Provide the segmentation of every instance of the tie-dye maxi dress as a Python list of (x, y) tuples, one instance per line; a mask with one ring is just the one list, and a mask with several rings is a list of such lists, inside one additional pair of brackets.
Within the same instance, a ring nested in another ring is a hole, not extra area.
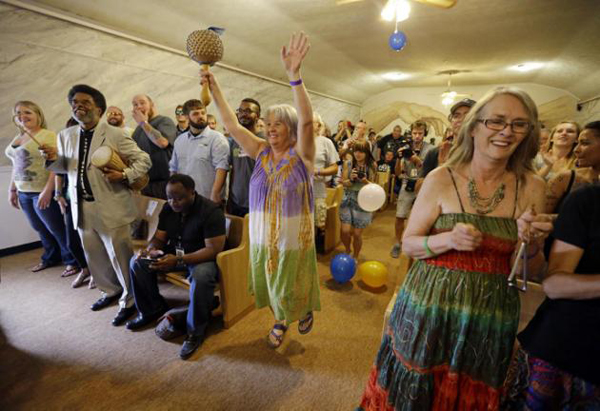
[(249, 280), (250, 292), (254, 294), (257, 308), (270, 306), (277, 320), (285, 320), (289, 323), (303, 318), (308, 312), (320, 310), (320, 299), (314, 236), (312, 180), (303, 162), (292, 147), (287, 154), (278, 164), (273, 164), (270, 147), (268, 147), (259, 154), (250, 182), (249, 206), (250, 210), (250, 263), (251, 267)]
[(413, 264), (399, 293), (365, 391), (359, 410), (412, 411), (437, 410), (441, 411), (462, 410), (482, 411), (498, 409), (501, 390), (509, 364), (517, 330), (520, 306), (518, 291), (507, 284), (511, 258), (517, 239), (517, 227), (514, 219), (462, 213), (440, 214), (434, 225), (431, 234), (449, 231), (458, 223), (472, 224), (484, 234), (481, 246), (473, 252), (451, 250), (436, 257), (417, 261)]

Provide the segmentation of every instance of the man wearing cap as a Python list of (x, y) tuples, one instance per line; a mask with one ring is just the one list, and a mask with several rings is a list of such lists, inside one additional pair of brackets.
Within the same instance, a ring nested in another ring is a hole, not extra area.
[(420, 177), (423, 179), (434, 169), (441, 165), (447, 160), (450, 149), (453, 144), (454, 137), (458, 135), (459, 130), (465, 117), (470, 110), (476, 103), (474, 100), (466, 98), (454, 104), (451, 109), (448, 118), (451, 124), (452, 135), (444, 138), (444, 141), (438, 146), (429, 151), (425, 157)]
[[(92, 87), (80, 84), (72, 87), (68, 94), (68, 100), (72, 110), (72, 117), (80, 124), (60, 131), (57, 137), (57, 147), (40, 146), (47, 161), (46, 166), (51, 171), (68, 174), (68, 188), (74, 225), (79, 232), (90, 271), (103, 296), (90, 307), (95, 312), (119, 299), (119, 311), (111, 324), (117, 326), (123, 324), (135, 311), (128, 272), (129, 262), (133, 254), (130, 236), (130, 223), (136, 218), (137, 212), (128, 185), (146, 173), (151, 165), (150, 159), (122, 129), (110, 126), (100, 120), (106, 109), (106, 102), (102, 93)], [(110, 147), (124, 158), (129, 166), (122, 172), (96, 168), (89, 163), (92, 155), (101, 145)]]

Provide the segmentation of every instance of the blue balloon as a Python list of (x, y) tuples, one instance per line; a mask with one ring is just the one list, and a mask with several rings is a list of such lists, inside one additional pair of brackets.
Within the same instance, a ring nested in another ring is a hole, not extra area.
[(392, 34), (389, 38), (389, 45), (393, 50), (398, 51), (402, 50), (405, 47), (406, 43), (406, 36), (403, 32), (399, 31), (393, 33)]
[(348, 282), (354, 275), (356, 271), (356, 262), (350, 255), (346, 254), (337, 254), (331, 261), (330, 266), (330, 270), (332, 275), (336, 282), (342, 284)]

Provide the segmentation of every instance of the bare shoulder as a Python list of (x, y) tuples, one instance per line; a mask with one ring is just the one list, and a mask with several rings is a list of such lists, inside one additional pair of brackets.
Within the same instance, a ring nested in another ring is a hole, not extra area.
[(428, 174), (424, 181), (424, 185), (426, 183), (432, 186), (437, 187), (445, 186), (448, 184), (452, 184), (452, 180), (449, 168), (444, 166), (435, 169)]
[(534, 192), (539, 195), (539, 193), (544, 193), (546, 187), (546, 183), (544, 179), (538, 175), (534, 173), (528, 173), (526, 176), (525, 185), (523, 188), (525, 191), (525, 193)]

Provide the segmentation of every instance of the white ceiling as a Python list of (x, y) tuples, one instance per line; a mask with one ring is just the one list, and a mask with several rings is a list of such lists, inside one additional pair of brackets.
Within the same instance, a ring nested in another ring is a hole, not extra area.
[[(460, 86), (513, 83), (535, 83), (567, 90), (582, 100), (600, 95), (600, 0), (460, 0), (452, 9), (441, 9), (413, 2), (411, 17), (399, 26), (407, 34), (408, 44), (401, 52), (392, 52), (386, 41), (393, 30), (393, 23), (382, 21), (379, 16), (384, 0), (365, 0), (337, 6), (335, 0), (171, 0), (159, 1), (143, 0), (108, 0), (94, 1), (68, 0), (34, 0), (27, 3), (47, 6), (75, 14), (128, 34), (185, 51), (185, 40), (191, 31), (210, 26), (224, 27), (226, 31), (222, 38), (225, 46), (224, 63), (275, 79), (285, 79), (278, 59), (280, 46), (286, 43), (290, 32), (302, 30), (309, 34), (312, 47), (304, 69), (304, 77), (309, 89), (361, 104), (368, 97), (394, 87), (445, 86), (448, 77), (437, 75), (440, 71), (454, 69), (469, 71), (452, 77), (452, 83)], [(525, 73), (510, 71), (506, 67), (532, 60), (547, 63), (543, 69)], [(397, 70), (410, 74), (410, 78), (400, 81), (389, 81), (380, 77), (384, 73)]]

